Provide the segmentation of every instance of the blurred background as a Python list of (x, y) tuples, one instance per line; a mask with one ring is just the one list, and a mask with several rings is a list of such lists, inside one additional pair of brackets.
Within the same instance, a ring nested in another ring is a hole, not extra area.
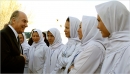
[[(81, 20), (83, 15), (94, 16), (96, 17), (97, 15), (97, 11), (96, 13), (95, 7), (96, 5), (109, 1), (113, 1), (111, 0), (0, 0), (0, 31), (3, 28), (4, 24), (8, 23), (11, 15), (13, 11), (18, 10), (20, 10), (26, 13), (28, 17), (29, 23), (28, 22), (28, 26), (25, 30), (25, 33), (27, 37), (27, 40), (30, 36), (30, 33), (32, 29), (36, 28), (41, 30), (41, 31), (45, 32), (49, 29), (54, 27), (59, 29), (61, 33), (62, 38), (64, 45), (67, 41), (67, 38), (65, 37), (64, 30), (64, 24), (66, 20), (67, 17), (70, 16), (76, 17), (80, 20)], [(117, 0), (124, 4), (129, 11), (130, 11), (130, 1), (128, 0)]]

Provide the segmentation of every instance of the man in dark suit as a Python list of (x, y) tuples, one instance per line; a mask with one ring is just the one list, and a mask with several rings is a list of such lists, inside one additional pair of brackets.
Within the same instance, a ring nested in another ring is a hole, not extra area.
[(9, 24), (4, 28), (0, 31), (1, 35), (1, 73), (19, 73), (17, 74), (23, 73), (24, 69), (25, 61), (26, 60), (24, 54), (23, 56), (22, 51), (19, 44), (19, 39), (17, 39), (19, 33), (23, 33), (25, 28), (28, 26), (28, 24), (27, 26), (28, 20), (26, 14), (21, 11), (14, 11), (11, 16), (10, 19)]

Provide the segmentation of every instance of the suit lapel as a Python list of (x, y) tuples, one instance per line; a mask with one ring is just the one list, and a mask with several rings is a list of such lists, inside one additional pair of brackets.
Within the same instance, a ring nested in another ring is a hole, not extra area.
[(17, 47), (20, 52), (20, 47), (19, 46), (16, 38), (14, 33), (10, 27), (8, 26), (5, 28), (9, 31), (7, 32), (9, 36), (11, 36), (13, 42)]

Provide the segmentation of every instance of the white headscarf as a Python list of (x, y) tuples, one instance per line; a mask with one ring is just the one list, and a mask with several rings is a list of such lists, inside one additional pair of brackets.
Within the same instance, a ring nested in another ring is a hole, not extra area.
[(62, 40), (59, 30), (56, 28), (52, 28), (47, 31), (50, 31), (52, 33), (55, 38), (55, 39), (52, 45), (48, 46), (52, 48), (56, 48), (61, 45), (62, 45)]
[(45, 44), (43, 36), (42, 31), (38, 29), (34, 29), (33, 31), (35, 32), (36, 31), (39, 35), (40, 39), (37, 43), (33, 42), (32, 46), (37, 47), (39, 45), (45, 45)]
[(111, 34), (115, 32), (125, 31), (129, 31), (128, 30), (130, 31), (130, 26), (129, 27), (130, 23), (130, 13), (125, 6), (121, 3), (117, 1), (109, 1), (111, 2), (107, 2), (96, 6), (96, 8), (97, 12), (102, 20), (107, 29), (110, 33)]
[(68, 42), (66, 44), (64, 49), (60, 55), (58, 59), (57, 69), (61, 67), (66, 66), (68, 62), (68, 59), (76, 49), (76, 45), (77, 47), (80, 43), (79, 36), (78, 38), (78, 33), (77, 32), (80, 24), (80, 20), (74, 17), (69, 17), (70, 29), (70, 38), (68, 38)]
[(82, 34), (83, 36), (81, 40), (81, 45), (83, 46), (87, 44), (89, 42), (93, 40), (96, 41), (102, 41), (103, 39), (101, 35), (101, 34), (97, 28), (98, 22), (97, 23), (97, 18), (96, 17), (88, 16), (83, 16), (82, 19), (82, 26), (81, 24), (82, 30)]
[(32, 71), (34, 71), (33, 68), (34, 70), (33, 66), (33, 62), (34, 56), (30, 56), (31, 55), (33, 55), (35, 51), (36, 47), (41, 45), (46, 46), (46, 43), (44, 41), (43, 35), (41, 30), (37, 29), (35, 29), (34, 32), (36, 31), (38, 34), (40, 38), (40, 39), (36, 44), (34, 41), (30, 48), (31, 53), (29, 52), (29, 69)]
[[(81, 40), (81, 46), (78, 48), (82, 49), (78, 51), (78, 53), (84, 50), (89, 42), (92, 41), (96, 41), (102, 43), (100, 44), (104, 44), (103, 40), (104, 41), (104, 39), (102, 37), (101, 33), (100, 32), (97, 28), (98, 22), (96, 17), (90, 16), (83, 16), (82, 19), (82, 25), (81, 26), (82, 30), (82, 34), (83, 36)], [(102, 48), (101, 46), (100, 48)], [(103, 51), (104, 51), (104, 50), (103, 49)]]
[[(52, 45), (49, 46), (50, 50), (48, 50), (48, 53), (50, 53), (45, 56), (47, 56), (46, 63), (47, 67), (46, 65), (46, 73), (50, 73), (51, 72), (55, 69), (58, 57), (60, 53), (64, 47), (64, 45), (63, 45), (61, 37), (60, 32), (57, 28), (52, 28), (47, 31), (50, 31), (52, 33), (55, 38), (55, 39)], [(49, 57), (48, 58), (48, 56), (49, 56)], [(51, 64), (51, 65), (50, 66), (50, 64)]]
[(82, 26), (81, 24), (82, 30), (82, 34), (83, 36), (81, 40), (81, 45), (78, 47), (77, 48), (78, 50), (73, 54), (72, 55), (70, 58), (72, 58), (68, 60), (70, 60), (66, 67), (65, 72), (64, 70), (64, 74), (67, 74), (68, 68), (71, 66), (72, 62), (72, 61), (75, 57), (74, 56), (78, 54), (83, 50), (84, 50), (90, 41), (96, 41), (100, 42), (98, 41), (102, 42), (103, 39), (98, 29), (97, 30), (98, 21), (97, 23), (97, 18), (96, 17), (88, 16), (83, 16), (82, 19)]
[[(28, 57), (30, 46), (27, 41), (26, 38), (25, 34), (23, 32), (22, 34), (24, 38), (24, 40), (22, 44), (21, 45), (23, 49), (23, 53), (26, 57), (26, 63), (29, 63), (28, 62)], [(25, 63), (25, 67), (28, 67), (28, 65), (26, 64)]]
[[(117, 49), (118, 48), (122, 46), (123, 46), (122, 43), (124, 44), (124, 42), (129, 42), (130, 40), (130, 13), (125, 6), (121, 3), (117, 1), (112, 1), (104, 3), (103, 3), (99, 5), (96, 6), (96, 8), (97, 12), (101, 19), (104, 24), (109, 32), (110, 32), (110, 35), (108, 39), (109, 41), (108, 47), (111, 47), (109, 48), (108, 48), (107, 53), (109, 53), (113, 51), (116, 51)], [(113, 45), (114, 44), (116, 45)]]
[(23, 49), (24, 50), (28, 50), (26, 49), (30, 48), (30, 46), (27, 41), (26, 38), (25, 34), (23, 32), (22, 34), (24, 38), (24, 40), (22, 44), (21, 45)]
[[(123, 72), (129, 73), (126, 71), (130, 71), (128, 68), (127, 70), (128, 65), (130, 65), (128, 60), (130, 56), (129, 49), (127, 49), (130, 45), (130, 13), (125, 6), (121, 3), (117, 1), (111, 1), (109, 2), (103, 3), (96, 6), (96, 8), (97, 12), (107, 29), (110, 33), (110, 36), (108, 38), (108, 42), (106, 48), (106, 57), (103, 64), (101, 74), (107, 73), (111, 73), (113, 72), (118, 74), (121, 73), (125, 73)], [(126, 60), (128, 61), (123, 61)], [(128, 52), (125, 52), (126, 51)]]
[(74, 17), (69, 16), (70, 26), (70, 38), (78, 38), (78, 33), (77, 32), (79, 28), (80, 22), (80, 20)]
[(34, 30), (33, 28), (32, 31), (30, 33), (30, 38), (32, 38), (32, 34)]
[(74, 17), (69, 17), (70, 27), (70, 38), (68, 38), (68, 41), (66, 45), (66, 49), (65, 50), (67, 51), (62, 53), (66, 55), (66, 56), (70, 56), (74, 50), (76, 46), (80, 41), (78, 35), (78, 33), (77, 32), (80, 24), (80, 20)]

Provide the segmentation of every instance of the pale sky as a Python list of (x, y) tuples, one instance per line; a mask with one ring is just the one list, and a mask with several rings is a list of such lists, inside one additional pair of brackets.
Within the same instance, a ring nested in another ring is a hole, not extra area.
[[(25, 12), (27, 14), (31, 13), (32, 15), (31, 19), (29, 19), (33, 22), (32, 24), (28, 24), (28, 26), (25, 30), (25, 32), (30, 32), (33, 28), (37, 28), (43, 31), (47, 31), (50, 28), (55, 27), (59, 29), (62, 35), (63, 40), (65, 38), (64, 33), (64, 24), (67, 17), (70, 16), (77, 17), (80, 21), (83, 15), (93, 16), (97, 16), (97, 11), (96, 13), (95, 5), (97, 5), (108, 1), (112, 1), (110, 0), (34, 0), (30, 1), (28, 0), (26, 1), (22, 0), (18, 0), (18, 2), (22, 5), (22, 9), (21, 10)], [(128, 0), (117, 0), (119, 1), (125, 5), (130, 12), (130, 1)], [(60, 20), (57, 23), (56, 19)], [(63, 42), (65, 43), (66, 42), (66, 38)], [(60, 28), (60, 25), (62, 25), (62, 28)]]

